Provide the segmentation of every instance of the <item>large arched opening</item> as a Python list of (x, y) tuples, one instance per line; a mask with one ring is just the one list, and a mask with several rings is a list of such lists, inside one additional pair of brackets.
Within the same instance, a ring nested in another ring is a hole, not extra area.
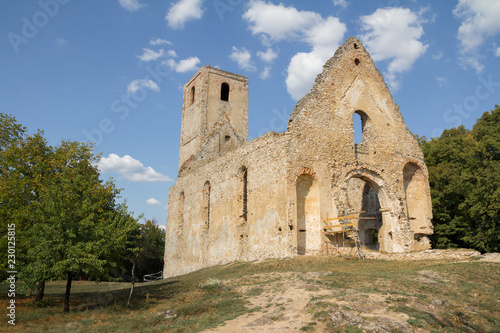
[(410, 227), (414, 234), (414, 248), (417, 250), (426, 249), (430, 247), (430, 242), (427, 236), (432, 234), (433, 230), (431, 222), (432, 213), (431, 202), (427, 191), (428, 181), (422, 168), (416, 163), (412, 162), (405, 163), (403, 170), (403, 181), (405, 193), (405, 209)]
[(386, 251), (391, 252), (392, 246), (392, 240), (391, 219), (388, 196), (386, 190), (383, 186), (381, 181), (377, 181), (376, 177), (371, 177), (370, 173), (364, 172), (365, 173), (353, 174), (347, 179), (347, 215), (355, 215), (360, 217), (351, 222), (357, 223), (357, 227), (359, 232), (359, 238), (362, 245), (373, 250)]

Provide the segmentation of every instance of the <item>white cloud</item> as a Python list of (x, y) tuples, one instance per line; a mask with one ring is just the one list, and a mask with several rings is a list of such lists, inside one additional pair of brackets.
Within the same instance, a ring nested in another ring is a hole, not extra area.
[(271, 67), (267, 66), (269, 67), (265, 67), (264, 69), (259, 75), (261, 79), (265, 79), (269, 78), (270, 74)]
[(191, 57), (184, 59), (177, 62), (173, 59), (169, 59), (161, 63), (165, 65), (166, 65), (177, 72), (182, 73), (190, 71), (196, 71), (198, 68), (198, 63), (200, 63), (200, 59), (197, 57)]
[(137, 0), (118, 0), (119, 4), (128, 11), (135, 11), (147, 5), (142, 4)]
[(448, 85), (448, 82), (446, 78), (444, 77), (436, 77), (436, 80), (439, 86)]
[(158, 227), (163, 230), (166, 231), (166, 225), (159, 224)]
[(150, 198), (146, 200), (146, 203), (149, 205), (161, 205), (161, 201), (158, 200), (154, 198)]
[(321, 71), (323, 66), (327, 59), (334, 54), (330, 50), (314, 50), (308, 53), (300, 52), (293, 56), (288, 67), (288, 75), (285, 82), (287, 87), (287, 90), (293, 99), (297, 100), (304, 96), (313, 86), (315, 78)]
[(374, 61), (390, 60), (386, 73), (386, 79), (390, 87), (397, 90), (399, 86), (398, 75), (411, 69), (414, 62), (425, 53), (428, 46), (419, 40), (423, 36), (424, 32), (421, 24), (425, 22), (420, 14), (412, 12), (410, 9), (398, 7), (399, 8), (391, 8), (377, 9), (373, 14), (361, 17), (362, 28), (365, 32), (362, 37), (365, 45), (370, 52)]
[(149, 45), (153, 45), (152, 46), (156, 45), (160, 45), (164, 44), (168, 45), (172, 45), (172, 42), (169, 41), (164, 39), (158, 38), (157, 38), (149, 41)]
[(433, 55), (432, 56), (433, 59), (436, 60), (440, 60), (443, 56), (444, 55), (442, 51), (439, 51), (439, 52)]
[(272, 63), (277, 57), (278, 55), (279, 54), (272, 49), (273, 48), (269, 48), (266, 51), (266, 52), (259, 51), (257, 52), (257, 56), (263, 61), (268, 63)]
[(200, 19), (202, 17), (203, 11), (201, 7), (203, 0), (180, 0), (173, 5), (169, 10), (165, 18), (167, 21), (169, 26), (174, 29), (180, 29), (184, 28), (185, 23), (190, 20)]
[(133, 80), (127, 87), (127, 93), (134, 93), (140, 89), (143, 88), (147, 88), (156, 92), (159, 92), (160, 90), (159, 86), (153, 81), (149, 79), (147, 80), (143, 79), (139, 79), (137, 80)]
[(333, 4), (336, 6), (339, 6), (345, 8), (349, 5), (348, 4), (346, 0), (333, 0)]
[(315, 24), (321, 19), (321, 15), (317, 13), (309, 11), (299, 11), (293, 7), (286, 7), (282, 4), (276, 5), (262, 1), (252, 1), (248, 10), (243, 14), (243, 18), (248, 22), (250, 29), (254, 35), (260, 35), (266, 39), (277, 41), (288, 39), (300, 38), (305, 30)]
[(109, 172), (115, 172), (119, 174), (124, 178), (130, 181), (137, 182), (160, 182), (173, 181), (169, 177), (157, 172), (152, 167), (146, 167), (139, 161), (128, 155), (121, 157), (115, 154), (109, 154), (109, 157), (102, 157), (97, 166), (102, 173)]
[(175, 51), (174, 50), (170, 50), (167, 52), (167, 56), (169, 57), (173, 57), (173, 58), (177, 57), (177, 55)]
[(232, 50), (232, 51), (230, 55), (230, 59), (238, 63), (238, 64), (242, 70), (252, 71), (256, 70), (256, 68), (253, 63), (251, 59), (251, 55), (249, 51), (245, 49), (247, 48), (242, 47), (239, 49), (233, 45)]
[(282, 4), (276, 5), (258, 0), (250, 3), (249, 9), (242, 16), (247, 22), (252, 33), (260, 37), (264, 45), (284, 40), (289, 41), (300, 41), (308, 43), (311, 47), (311, 51), (297, 53), (291, 60), (288, 67), (288, 75), (286, 79), (287, 90), (294, 99), (299, 99), (313, 86), (315, 78), (322, 70), (323, 64), (332, 56), (341, 42), (346, 31), (346, 26), (334, 17), (323, 18), (319, 13), (308, 11), (299, 11), (293, 7), (286, 7)]
[(460, 53), (463, 55), (461, 59), (465, 65), (473, 66), (477, 72), (481, 72), (484, 66), (480, 62), (480, 57), (477, 49), (482, 45), (486, 36), (494, 36), (500, 32), (500, 2), (497, 0), (460, 0), (453, 11), (454, 15), (462, 19), (462, 23), (458, 30), (458, 38), (460, 42)]
[(500, 48), (499, 46), (496, 50), (495, 55), (496, 56), (500, 56)]
[(148, 62), (149, 61), (156, 60), (164, 55), (164, 50), (162, 49), (158, 50), (160, 51), (155, 51), (148, 48), (143, 48), (143, 54), (137, 57), (142, 61)]

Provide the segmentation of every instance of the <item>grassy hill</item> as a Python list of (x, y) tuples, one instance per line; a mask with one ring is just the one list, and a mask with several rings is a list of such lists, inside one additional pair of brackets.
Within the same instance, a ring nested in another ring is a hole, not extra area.
[[(266, 261), (255, 263), (236, 263), (202, 270), (183, 276), (145, 284), (137, 284), (131, 308), (125, 309), (130, 285), (123, 283), (96, 283), (84, 281), (75, 282), (72, 289), (70, 314), (62, 314), (62, 299), (64, 291), (64, 282), (49, 283), (46, 289), (45, 307), (38, 309), (32, 305), (33, 298), (16, 298), (16, 327), (7, 326), (7, 317), (3, 316), (0, 330), (36, 332), (195, 332), (214, 328), (218, 332), (265, 332), (272, 331), (295, 332), (362, 332), (361, 328), (367, 331), (386, 332), (500, 332), (500, 264), (476, 260), (460, 261), (447, 260), (417, 261), (352, 260), (343, 258), (302, 256), (291, 259)], [(2, 285), (1, 309), (7, 307), (6, 285)]]

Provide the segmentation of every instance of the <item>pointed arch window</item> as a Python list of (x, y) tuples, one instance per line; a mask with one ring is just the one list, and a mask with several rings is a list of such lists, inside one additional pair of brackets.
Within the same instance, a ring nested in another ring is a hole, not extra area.
[(195, 99), (195, 87), (194, 85), (191, 89), (191, 105), (194, 103)]
[(205, 212), (205, 227), (208, 229), (210, 225), (210, 205), (211, 185), (209, 181), (206, 181), (204, 185), (203, 194), (203, 201)]

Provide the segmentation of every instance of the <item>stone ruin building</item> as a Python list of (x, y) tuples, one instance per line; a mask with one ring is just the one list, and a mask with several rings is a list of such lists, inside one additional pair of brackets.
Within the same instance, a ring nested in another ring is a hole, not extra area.
[[(318, 75), (311, 91), (298, 102), (289, 119), (287, 132), (269, 133), (248, 142), (248, 78), (207, 66), (201, 68), (184, 86), (178, 179), (169, 192), (164, 277), (176, 276), (206, 267), (236, 261), (249, 261), (271, 257), (277, 258), (300, 255), (318, 255), (344, 244), (338, 235), (324, 235), (323, 219), (343, 216), (352, 212), (362, 212), (358, 216), (371, 218), (356, 220), (360, 242), (368, 248), (391, 253), (417, 251), (431, 248), (428, 235), (433, 234), (431, 202), (427, 171), (422, 152), (415, 138), (405, 125), (403, 118), (374, 62), (360, 41), (351, 36), (326, 63), (322, 73)], [(362, 141), (355, 144), (353, 117), (361, 118)]]

